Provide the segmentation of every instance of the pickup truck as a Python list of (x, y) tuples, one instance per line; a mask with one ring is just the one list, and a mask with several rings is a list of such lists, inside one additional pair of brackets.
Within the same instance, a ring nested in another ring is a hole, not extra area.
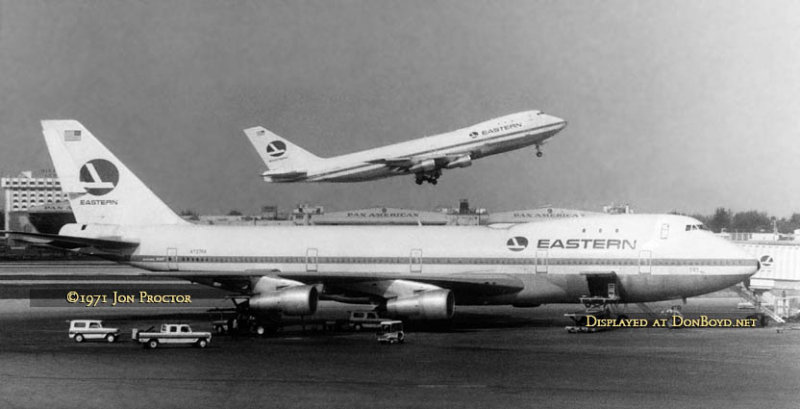
[(83, 342), (86, 340), (104, 340), (110, 343), (114, 342), (118, 339), (120, 332), (117, 328), (104, 327), (102, 321), (98, 320), (92, 320), (82, 319), (80, 320), (73, 320), (69, 321), (70, 325), (68, 335), (68, 337), (79, 343)]
[(189, 325), (183, 324), (162, 324), (159, 332), (155, 332), (153, 327), (141, 331), (137, 329), (132, 329), (132, 336), (133, 340), (142, 344), (147, 348), (154, 349), (161, 344), (169, 345), (174, 344), (178, 344), (193, 345), (200, 348), (205, 348), (211, 341), (211, 332), (194, 332)]

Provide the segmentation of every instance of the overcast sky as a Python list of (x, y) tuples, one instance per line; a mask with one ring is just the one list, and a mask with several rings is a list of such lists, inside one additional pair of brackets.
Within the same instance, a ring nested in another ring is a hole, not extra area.
[[(262, 204), (276, 204), (285, 210), (302, 201), (338, 210), (384, 205), (427, 209), (469, 198), (473, 205), (499, 211), (547, 204), (596, 210), (611, 202), (628, 202), (639, 212), (711, 212), (719, 205), (737, 210), (760, 209), (785, 217), (800, 209), (800, 1), (702, 1), (326, 1), (0, 1), (0, 173), (13, 176), (21, 170), (51, 168), (38, 121), (48, 118), (77, 118), (173, 208), (215, 213), (235, 208), (254, 213)], [(569, 125), (546, 146), (543, 159), (528, 148), (476, 161), (471, 168), (446, 171), (437, 186), (416, 186), (411, 175), (357, 184), (265, 184), (258, 176), (264, 167), (241, 130), (259, 124), (321, 156), (330, 156), (448, 131), (498, 116), (535, 108), (568, 120)]]

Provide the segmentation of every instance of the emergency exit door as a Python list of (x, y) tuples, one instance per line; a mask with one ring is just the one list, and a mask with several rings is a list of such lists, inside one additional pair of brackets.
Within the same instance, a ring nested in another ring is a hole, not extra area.
[(412, 249), (410, 253), (410, 272), (415, 273), (421, 273), (422, 267), (422, 249)]
[(306, 262), (307, 272), (318, 272), (318, 250), (315, 248), (307, 248)]
[(547, 274), (548, 270), (548, 250), (536, 250), (536, 261), (535, 272), (538, 274)]
[(640, 252), (639, 263), (639, 274), (651, 274), (652, 268), (652, 252), (648, 250), (643, 250)]
[(175, 248), (168, 248), (167, 251), (167, 266), (169, 271), (177, 271), (178, 269), (178, 262), (177, 249)]

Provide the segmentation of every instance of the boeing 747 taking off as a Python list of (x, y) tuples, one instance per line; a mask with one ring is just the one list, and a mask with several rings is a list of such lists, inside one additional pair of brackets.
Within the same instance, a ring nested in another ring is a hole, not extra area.
[(565, 120), (537, 111), (529, 111), (508, 115), (450, 132), (354, 153), (328, 158), (321, 158), (260, 126), (246, 129), (245, 133), (268, 168), (262, 175), (265, 181), (278, 183), (295, 182), (359, 182), (406, 174), (415, 174), (417, 185), (427, 181), (435, 185), (443, 170), (470, 166), (473, 160), (492, 155), (535, 145), (538, 156), (542, 156), (540, 146), (566, 126)]
[(673, 215), (623, 215), (574, 218), (496, 228), (481, 226), (217, 226), (191, 224), (180, 218), (84, 127), (75, 120), (42, 121), (45, 140), (63, 190), (67, 194), (77, 222), (63, 226), (58, 234), (10, 232), (11, 237), (63, 248), (84, 249), (148, 271), (144, 274), (180, 278), (233, 291), (247, 299), (236, 306), (241, 312), (258, 316), (314, 314), (318, 299), (370, 304), (378, 311), (392, 316), (445, 320), (453, 315), (455, 305), (509, 305), (530, 307), (546, 303), (577, 303), (588, 297), (623, 303), (640, 303), (689, 297), (720, 290), (749, 278), (758, 270), (758, 261), (731, 242), (714, 236), (693, 218)]

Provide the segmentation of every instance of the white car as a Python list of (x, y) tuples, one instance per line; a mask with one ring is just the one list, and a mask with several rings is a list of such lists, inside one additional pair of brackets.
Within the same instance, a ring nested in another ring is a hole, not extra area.
[(69, 321), (70, 324), (68, 336), (76, 342), (80, 343), (86, 340), (104, 340), (110, 343), (117, 341), (120, 332), (118, 328), (114, 328), (104, 327), (101, 320), (87, 320), (73, 320)]

